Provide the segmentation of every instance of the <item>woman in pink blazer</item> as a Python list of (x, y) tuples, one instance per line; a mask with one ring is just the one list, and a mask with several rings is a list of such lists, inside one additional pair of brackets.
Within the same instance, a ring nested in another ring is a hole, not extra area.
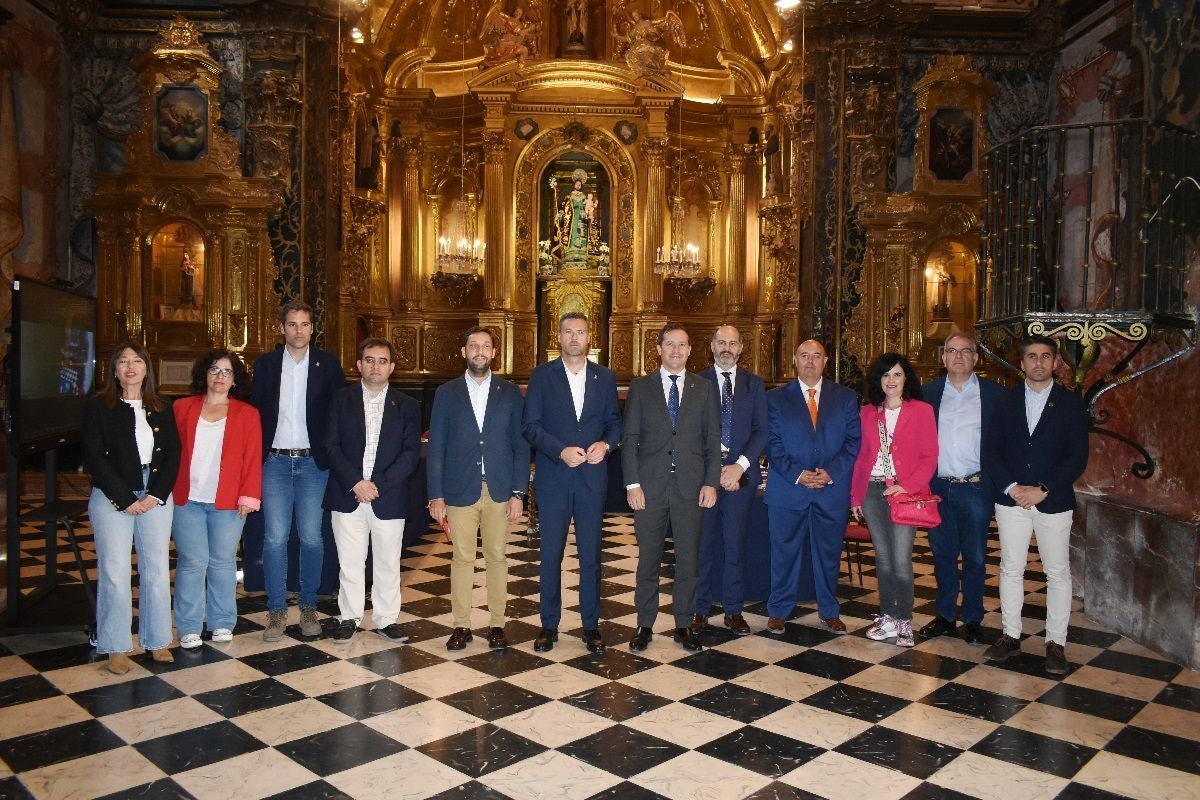
[[(921, 401), (920, 380), (908, 358), (898, 353), (885, 353), (877, 358), (869, 368), (865, 388), (869, 403), (861, 409), (862, 443), (852, 472), (851, 503), (856, 520), (865, 518), (874, 545), (881, 612), (865, 635), (872, 640), (881, 641), (894, 638), (898, 646), (911, 648), (914, 644), (912, 627), (913, 589), (912, 551), (915, 527), (893, 523), (886, 497), (898, 493), (928, 493), (938, 460), (938, 436), (935, 416), (930, 405)], [(882, 438), (889, 442), (890, 464), (881, 444)], [(889, 476), (894, 482), (890, 487), (885, 483)]]

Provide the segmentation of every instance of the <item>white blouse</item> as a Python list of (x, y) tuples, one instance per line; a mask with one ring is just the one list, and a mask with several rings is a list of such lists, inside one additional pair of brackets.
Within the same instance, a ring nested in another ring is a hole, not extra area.
[[(894, 434), (901, 408), (898, 407), (894, 409), (886, 408), (884, 414), (885, 420), (885, 427), (889, 448)], [(871, 472), (871, 477), (887, 477), (887, 471), (885, 467), (883, 447), (881, 446), (874, 465)], [(878, 437), (877, 428), (873, 436)]]
[(214, 503), (216, 498), (224, 436), (227, 417), (215, 422), (208, 422), (201, 416), (198, 420), (189, 473), (190, 482), (189, 491), (189, 500), (195, 502)]

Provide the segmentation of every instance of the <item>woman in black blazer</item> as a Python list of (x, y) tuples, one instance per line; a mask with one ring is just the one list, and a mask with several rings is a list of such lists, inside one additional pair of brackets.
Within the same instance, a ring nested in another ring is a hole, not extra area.
[(180, 461), (180, 442), (170, 402), (158, 395), (148, 352), (134, 341), (118, 343), (108, 365), (107, 384), (103, 391), (89, 398), (85, 410), (83, 457), (94, 483), (88, 507), (97, 550), (97, 653), (108, 654), (107, 669), (116, 674), (126, 674), (132, 665), (126, 654), (132, 651), (131, 547), (137, 548), (139, 579), (139, 642), (159, 662), (174, 661), (169, 648), (172, 637), (168, 551), (174, 507), (170, 497)]

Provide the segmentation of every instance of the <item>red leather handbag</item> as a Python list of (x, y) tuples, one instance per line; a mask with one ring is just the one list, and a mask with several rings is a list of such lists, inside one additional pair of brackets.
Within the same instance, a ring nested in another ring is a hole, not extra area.
[[(939, 496), (929, 493), (898, 493), (886, 496), (889, 507), (891, 520), (896, 524), (928, 529), (940, 525), (941, 521), (938, 505), (942, 500)], [(890, 443), (883, 420), (877, 420), (881, 449), (884, 455), (885, 477), (885, 485), (889, 487), (894, 485), (895, 472), (890, 453)]]

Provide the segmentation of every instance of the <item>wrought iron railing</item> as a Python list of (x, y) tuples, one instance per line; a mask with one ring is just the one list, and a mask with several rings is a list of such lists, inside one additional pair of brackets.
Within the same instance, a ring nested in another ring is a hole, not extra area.
[(1032, 128), (984, 155), (983, 274), (980, 319), (997, 320), (1040, 312), (1189, 316), (1184, 288), (1188, 254), (1187, 236), (1200, 229), (1200, 135), (1157, 121), (1138, 119)]
[[(1074, 389), (1084, 394), (1092, 432), (1125, 442), (1142, 456), (1131, 471), (1143, 479), (1153, 474), (1156, 464), (1147, 449), (1130, 437), (1104, 427), (1110, 418), (1095, 405), (1104, 394), (1189, 353), (1197, 344), (1196, 298), (1189, 298), (1185, 288), (1200, 234), (1200, 135), (1159, 121), (1139, 119), (1033, 128), (990, 150), (984, 157), (984, 199), (977, 330), (980, 347), (996, 362), (1018, 372), (1009, 358), (1014, 340), (1029, 332), (1065, 338), (1063, 352), (1074, 371)], [(1133, 344), (1104, 374), (1085, 388), (1085, 377), (1099, 355), (1100, 344), (1109, 334)], [(1149, 363), (1135, 363), (1153, 336), (1168, 348), (1156, 350)]]

